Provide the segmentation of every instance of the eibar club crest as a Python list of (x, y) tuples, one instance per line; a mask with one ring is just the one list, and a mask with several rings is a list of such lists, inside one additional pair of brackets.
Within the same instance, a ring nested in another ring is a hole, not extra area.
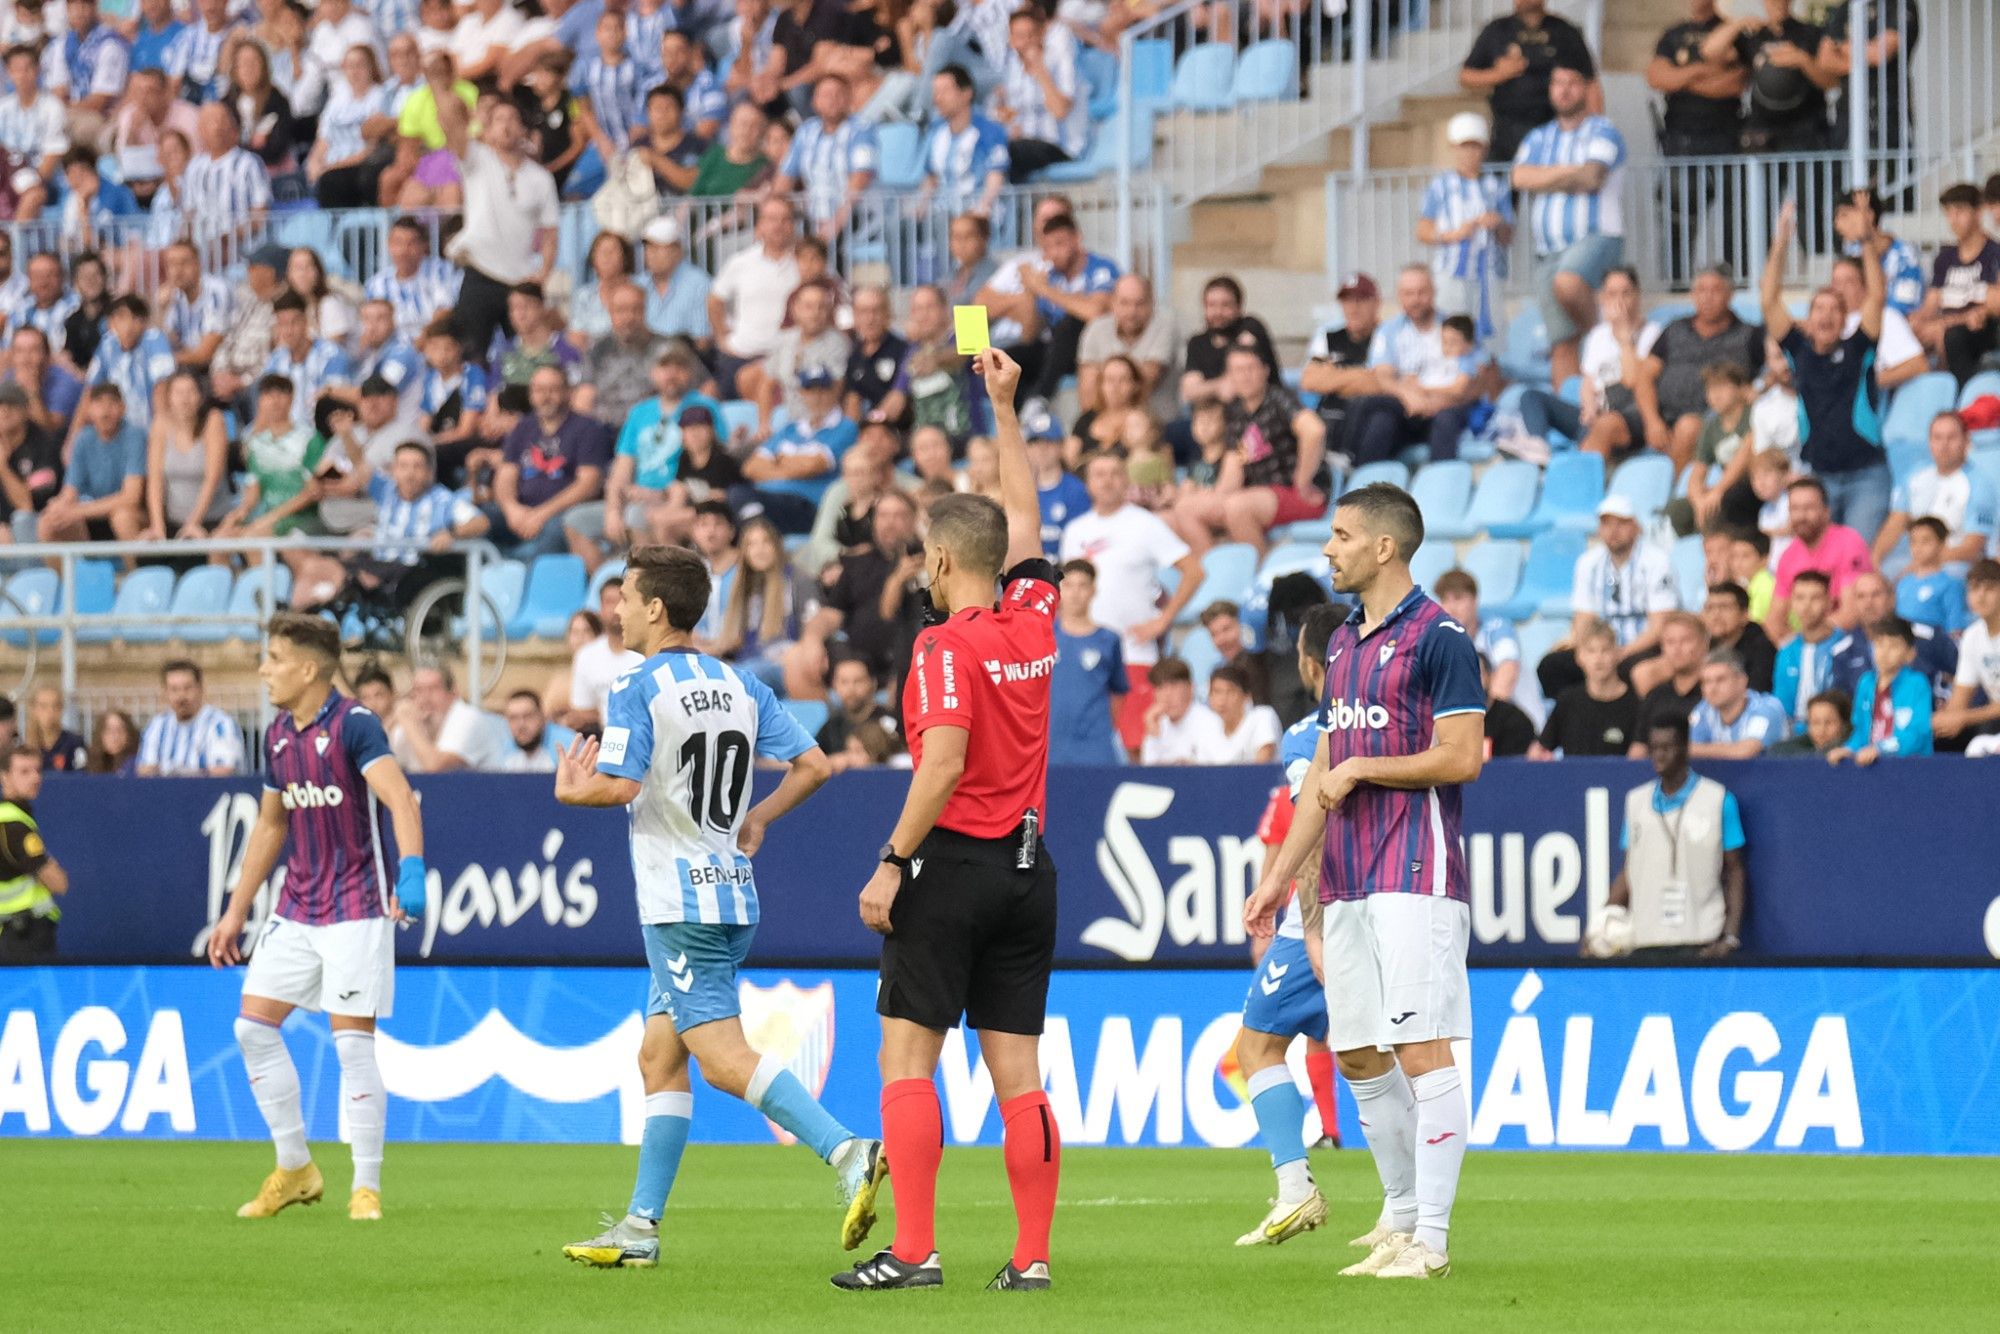
[[(824, 1089), (830, 1068), (834, 1042), (834, 989), (830, 980), (804, 990), (786, 978), (770, 988), (760, 987), (746, 980), (739, 980), (739, 1001), (743, 1028), (748, 1044), (760, 1054), (776, 1057), (817, 1098)], [(795, 1138), (774, 1124), (766, 1122), (778, 1142), (791, 1145)]]
[(1396, 650), (1396, 641), (1391, 639), (1381, 647), (1379, 654), (1378, 665), (1386, 666)]
[(330, 740), (326, 734), (323, 733), (315, 738), (314, 742), (316, 753), (322, 756), (326, 753)]

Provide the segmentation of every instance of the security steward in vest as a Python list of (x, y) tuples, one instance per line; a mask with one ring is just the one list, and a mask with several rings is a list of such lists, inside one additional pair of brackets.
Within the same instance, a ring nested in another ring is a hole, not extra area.
[(69, 888), (68, 876), (45, 846), (32, 812), (32, 803), (39, 797), (42, 785), (41, 755), (33, 748), (19, 745), (8, 753), (0, 777), (0, 962), (20, 962), (44, 959), (54, 955), (60, 911), (56, 901)]
[(896, 1188), (897, 1242), (833, 1282), (846, 1290), (936, 1286), (943, 1279), (933, 1236), (936, 1175), (943, 1136), (934, 1076), (948, 1032), (963, 1021), (976, 1030), (1002, 1116), (1007, 1170), (1019, 1224), (1015, 1252), (990, 1285), (1002, 1289), (1049, 1288), (1048, 1241), (1060, 1163), (1058, 1135), (1042, 1087), (1038, 1051), (1056, 942), (1057, 871), (1042, 841), (1059, 580), (1041, 546), (1039, 506), (1013, 404), (1022, 369), (1003, 353), (988, 348), (974, 362), (994, 404), (1002, 506), (972, 494), (942, 498), (933, 505), (923, 552), (933, 610), (919, 633), (901, 702), (914, 773), (901, 814), (858, 901), (863, 923), (884, 936), (877, 1009), (882, 1018), (883, 1137)]
[(1628, 792), (1625, 804), (1625, 865), (1610, 890), (1608, 904), (1629, 909), (1634, 957), (1661, 959), (1725, 959), (1738, 951), (1746, 901), (1745, 840), (1736, 798), (1719, 783), (1689, 770), (1689, 727), (1686, 720), (1676, 717), (1654, 721), (1644, 741), (1658, 779)]

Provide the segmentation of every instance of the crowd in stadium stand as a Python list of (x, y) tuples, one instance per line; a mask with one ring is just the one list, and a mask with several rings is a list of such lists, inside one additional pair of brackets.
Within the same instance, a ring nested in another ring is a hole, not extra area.
[[(1726, 267), (1690, 275), (1692, 313), (1658, 325), (1622, 252), (1623, 139), (1601, 114), (1592, 58), (1575, 29), (1524, 0), (1467, 58), (1465, 86), (1490, 93), (1493, 113), (1452, 119), (1451, 154), (1411, 222), (1411, 266), (1338, 284), (1342, 316), (1289, 368), (1235, 280), (1217, 274), (1188, 311), (1112, 261), (1060, 193), (1013, 221), (1027, 248), (993, 254), (1002, 191), (1088, 150), (1080, 52), (1108, 50), (1141, 7), (1081, 3), (545, 0), (535, 15), (500, 0), (238, 5), (147, 0), (115, 20), (87, 1), (15, 3), (0, 128), (0, 294), (7, 348), (0, 412), (0, 541), (152, 541), (165, 561), (181, 539), (336, 533), (385, 543), (357, 554), (287, 553), (296, 607), (334, 609), (362, 594), (407, 601), (474, 537), (519, 560), (569, 553), (595, 573), (637, 541), (690, 544), (716, 576), (699, 643), (797, 701), (828, 701), (821, 742), (844, 768), (898, 761), (900, 685), (920, 618), (924, 513), (939, 495), (998, 491), (988, 402), (954, 340), (952, 305), (986, 306), (993, 340), (1024, 364), (1022, 417), (1064, 595), (1056, 762), (1263, 763), (1305, 703), (1280, 644), (1287, 617), (1326, 593), (1277, 575), (1246, 589), (1211, 587), (1205, 558), (1225, 546), (1267, 555), (1364, 467), (1453, 460), (1471, 439), (1539, 468), (1571, 455), (1666, 458), (1687, 483), (1659, 515), (1608, 493), (1575, 574), (1568, 633), (1528, 664), (1514, 622), (1482, 610), (1474, 578), (1450, 569), (1432, 587), (1488, 660), (1495, 755), (1642, 754), (1650, 719), (1689, 715), (1695, 758), (1802, 751), (1841, 760), (1993, 747), (2000, 710), (2000, 496), (1968, 460), (1975, 432), (2000, 428), (2000, 399), (1980, 398), (1929, 423), (1931, 464), (1894, 481), (1879, 430), (1887, 392), (1934, 368), (1970, 383), (2000, 324), (2000, 180), (1945, 192), (1946, 237), (1895, 238), (1869, 189), (1838, 202), (1844, 256), (1801, 314), (1783, 299), (1791, 213), (1778, 215), (1754, 321)], [(570, 621), (571, 668), (489, 713), (441, 668), (419, 671), (404, 698), (379, 671), (357, 682), (413, 771), (551, 769), (562, 737), (598, 725), (609, 684), (634, 657), (618, 640), (616, 579)], [(1699, 0), (1649, 72), (1678, 126), (1765, 128), (1772, 46), (1811, 51), (1811, 85), (1848, 57), (1836, 37), (1720, 18)], [(153, 721), (106, 713), (83, 742), (38, 698), (23, 734), (57, 766), (156, 773), (229, 771), (245, 761), (235, 722), (203, 701), (199, 667), (173, 662)], [(937, 282), (894, 291), (862, 281), (847, 252), (879, 164), (875, 128), (899, 120), (924, 127), (921, 199), (951, 219), (931, 237)], [(1551, 364), (1519, 393), (1488, 350), (1501, 320), (1498, 264), (1518, 225), (1530, 233)], [(313, 250), (272, 244), (269, 218), (311, 206), (393, 208), (380, 265), (350, 284)], [(704, 268), (677, 196), (733, 199), (755, 223), (744, 245)], [(602, 229), (580, 274), (557, 271), (560, 201), (595, 197)], [(1679, 536), (1704, 543), (1706, 596), (1689, 605), (1664, 545)]]

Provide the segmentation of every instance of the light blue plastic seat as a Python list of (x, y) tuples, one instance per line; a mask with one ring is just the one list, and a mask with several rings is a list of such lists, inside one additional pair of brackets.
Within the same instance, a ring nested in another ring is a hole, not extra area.
[(1482, 532), (1498, 538), (1524, 538), (1536, 531), (1529, 524), (1541, 484), (1541, 470), (1534, 465), (1518, 460), (1500, 460), (1490, 465), (1481, 477), (1466, 516), (1464, 533), (1440, 533), (1441, 536), (1466, 537)]
[(1415, 474), (1410, 490), (1424, 518), (1426, 530), (1430, 531), (1435, 523), (1439, 536), (1449, 536), (1464, 528), (1472, 491), (1471, 466), (1459, 459), (1428, 464)]
[[(116, 616), (158, 616), (166, 614), (171, 606), (175, 582), (173, 571), (164, 567), (150, 566), (131, 571), (118, 583), (115, 598), (109, 610)], [(164, 626), (155, 624), (129, 624), (117, 629), (104, 625), (88, 626), (78, 634), (83, 642), (101, 643), (121, 639), (130, 643), (151, 643), (165, 640), (169, 634)]]
[(1267, 553), (1258, 570), (1258, 582), (1266, 582), (1281, 574), (1298, 571), (1323, 572), (1328, 564), (1323, 550), (1324, 542), (1295, 542), (1275, 546)]
[(1242, 52), (1237, 61), (1232, 84), (1232, 100), (1239, 105), (1252, 102), (1295, 100), (1298, 95), (1298, 53), (1293, 42), (1283, 39), (1272, 39), (1257, 42)]
[(1927, 459), (1930, 422), (1938, 413), (1951, 410), (1957, 406), (1959, 395), (1957, 383), (1949, 373), (1931, 372), (1919, 376), (1898, 388), (1892, 396), (1882, 427), (1882, 436), (1885, 446), (1893, 451), (1899, 444), (1922, 449)]
[(1460, 563), (1462, 568), (1476, 580), (1483, 606), (1505, 605), (1515, 598), (1521, 581), (1524, 559), (1524, 545), (1514, 541), (1483, 540), (1471, 548)]
[(1254, 547), (1240, 543), (1227, 543), (1210, 548), (1202, 557), (1204, 580), (1199, 592), (1184, 606), (1176, 619), (1176, 624), (1190, 625), (1195, 622), (1201, 610), (1215, 601), (1224, 600), (1241, 605), (1250, 593), (1258, 568), (1258, 555)]
[(1669, 553), (1670, 560), (1682, 606), (1686, 608), (1700, 608), (1706, 597), (1706, 561), (1703, 539), (1700, 534), (1691, 534), (1677, 539)]
[(1228, 109), (1232, 104), (1232, 99), (1236, 52), (1232, 45), (1209, 41), (1190, 48), (1181, 58), (1175, 70), (1170, 93), (1173, 105), (1184, 110), (1213, 111)]
[[(254, 641), (261, 638), (259, 622), (267, 616), (262, 600), (266, 576), (262, 566), (250, 566), (236, 575), (227, 609), (229, 620), (225, 635), (241, 640)], [(290, 567), (278, 562), (271, 577), (274, 602), (271, 611), (283, 610), (291, 593), (292, 575)]]
[(1198, 700), (1205, 696), (1210, 676), (1222, 662), (1220, 652), (1206, 632), (1198, 629), (1188, 634), (1180, 646), (1178, 655), (1189, 666)]
[(1539, 617), (1525, 624), (1519, 631), (1523, 682), (1535, 682), (1537, 666), (1551, 649), (1569, 633), (1570, 621), (1555, 617)]
[(1503, 349), (1498, 360), (1501, 369), (1508, 379), (1533, 387), (1546, 388), (1550, 382), (1550, 344), (1543, 315), (1534, 304), (1530, 303), (1522, 308), (1508, 323)]
[(559, 639), (565, 635), (569, 618), (584, 605), (587, 583), (582, 560), (571, 553), (537, 556), (530, 567), (520, 607), (508, 625), (508, 637), (514, 639), (528, 638)]
[(1609, 493), (1630, 498), (1642, 524), (1661, 511), (1668, 503), (1674, 479), (1672, 460), (1664, 454), (1646, 453), (1632, 457), (1620, 464), (1611, 477), (1608, 488)]
[(1359, 466), (1346, 482), (1344, 490), (1354, 490), (1379, 482), (1386, 482), (1406, 490), (1410, 484), (1410, 469), (1399, 460), (1380, 460)]
[(725, 442), (735, 436), (739, 429), (755, 435), (758, 427), (758, 412), (756, 404), (745, 400), (730, 400), (722, 403), (722, 437)]
[(924, 172), (922, 153), (923, 137), (917, 126), (904, 122), (889, 122), (876, 127), (878, 154), (877, 186), (883, 190), (904, 191), (914, 190), (921, 184)]
[[(11, 605), (7, 609), (9, 615), (46, 616), (59, 613), (60, 580), (56, 571), (47, 567), (34, 567), (17, 572), (5, 582), (5, 589)], [(28, 631), (9, 631), (5, 636), (5, 642), (14, 647), (25, 648), (28, 641)], [(50, 644), (60, 641), (60, 631), (44, 630), (35, 634), (37, 644)]]
[(1457, 562), (1455, 550), (1449, 541), (1427, 539), (1413, 556), (1410, 565), (1411, 576), (1414, 583), (1427, 591), (1433, 588), (1439, 575), (1455, 567)]
[[(1055, 163), (1036, 173), (1033, 179), (1036, 183), (1085, 183), (1114, 173), (1118, 170), (1117, 141), (1118, 122), (1115, 115), (1093, 123), (1091, 140), (1080, 157), (1071, 161)], [(1151, 107), (1135, 106), (1131, 124), (1133, 169), (1144, 169), (1151, 164), (1154, 146), (1154, 111)]]
[(584, 608), (590, 610), (596, 610), (599, 601), (602, 588), (609, 583), (621, 581), (626, 568), (626, 561), (621, 558), (605, 561), (589, 579)]
[(1958, 394), (1956, 406), (1962, 410), (1978, 398), (1989, 396), (2000, 397), (2000, 370), (1987, 370), (1978, 372), (1968, 380)]
[(1132, 95), (1136, 105), (1148, 105), (1162, 103), (1170, 99), (1174, 74), (1173, 41), (1163, 38), (1136, 39), (1132, 45)]
[[(518, 560), (488, 562), (481, 571), (481, 599), (490, 602), (499, 614), (499, 624), (485, 623), (484, 634), (497, 638), (502, 632), (502, 627), (511, 627), (521, 613), (529, 571), (526, 563)], [(459, 633), (465, 632), (461, 624)]]
[(1553, 526), (1588, 532), (1596, 526), (1596, 510), (1605, 494), (1605, 477), (1602, 457), (1593, 453), (1578, 452), (1553, 456), (1544, 473), (1540, 499), (1525, 526), (1537, 533)]
[(1490, 608), (1493, 613), (1516, 621), (1528, 619), (1546, 606), (1561, 602), (1561, 614), (1566, 615), (1574, 580), (1574, 568), (1587, 546), (1586, 534), (1572, 529), (1552, 528), (1537, 535), (1530, 543), (1519, 586), (1511, 599)]
[(176, 616), (205, 616), (215, 618), (206, 624), (184, 624), (169, 628), (166, 637), (179, 639), (190, 644), (219, 642), (228, 637), (229, 629), (224, 620), (232, 593), (233, 577), (225, 566), (203, 565), (185, 571), (175, 588), (169, 612)]

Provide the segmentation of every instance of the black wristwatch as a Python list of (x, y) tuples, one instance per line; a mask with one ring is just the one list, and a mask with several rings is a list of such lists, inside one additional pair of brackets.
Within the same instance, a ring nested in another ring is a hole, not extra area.
[(908, 869), (911, 859), (896, 853), (892, 842), (884, 842), (879, 851), (879, 861), (884, 864), (890, 865), (900, 869)]

